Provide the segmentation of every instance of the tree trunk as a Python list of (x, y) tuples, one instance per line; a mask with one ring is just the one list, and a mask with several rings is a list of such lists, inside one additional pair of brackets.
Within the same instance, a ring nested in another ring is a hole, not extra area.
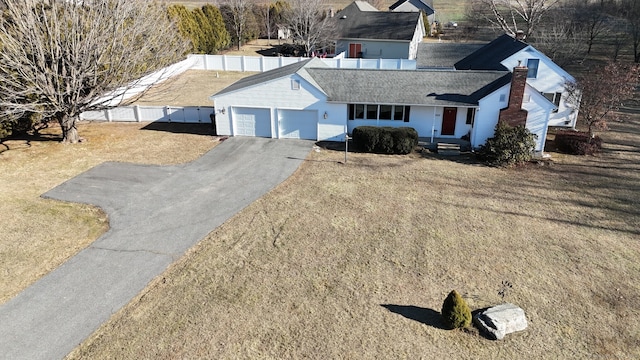
[(77, 129), (76, 124), (76, 117), (72, 117), (66, 114), (60, 113), (56, 116), (61, 128), (63, 137), (62, 142), (65, 143), (78, 143), (80, 140)]

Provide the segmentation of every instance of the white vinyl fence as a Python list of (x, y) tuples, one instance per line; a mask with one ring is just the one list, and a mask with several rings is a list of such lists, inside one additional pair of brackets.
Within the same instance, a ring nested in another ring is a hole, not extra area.
[(205, 107), (189, 106), (185, 107), (169, 106), (139, 106), (126, 106), (97, 111), (89, 111), (82, 113), (81, 119), (90, 121), (127, 122), (150, 122), (154, 121), (159, 122), (196, 123), (211, 123), (210, 115), (213, 114), (214, 107)]
[[(191, 54), (184, 60), (156, 72), (134, 82), (128, 86), (118, 90), (104, 98), (109, 99), (117, 95), (113, 100), (105, 102), (104, 106), (114, 106), (146, 90), (150, 87), (190, 69), (220, 71), (257, 72), (263, 72), (309, 59), (304, 57), (269, 57)], [(80, 118), (84, 120), (98, 121), (138, 122), (149, 121), (195, 123), (211, 123), (209, 116), (213, 111), (213, 107), (141, 106), (121, 106), (99, 111), (88, 111), (81, 114)], [(404, 59), (362, 59), (344, 58), (343, 53), (333, 58), (321, 58), (327, 65), (334, 68), (367, 69), (416, 69), (416, 61)]]
[[(192, 54), (187, 57), (193, 60), (193, 65), (191, 69), (222, 71), (257, 72), (263, 72), (309, 59), (305, 57), (270, 57), (248, 56), (222, 55), (212, 55)], [(338, 68), (347, 68), (356, 69), (360, 68), (369, 69), (401, 69), (416, 70), (416, 61), (405, 59), (365, 59), (353, 58), (335, 57), (333, 58), (321, 58), (329, 67)]]

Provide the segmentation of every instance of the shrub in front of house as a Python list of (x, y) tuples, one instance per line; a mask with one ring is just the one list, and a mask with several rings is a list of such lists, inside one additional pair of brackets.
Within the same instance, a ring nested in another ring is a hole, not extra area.
[(411, 152), (418, 143), (418, 135), (415, 129), (407, 127), (401, 127), (397, 128), (389, 127), (360, 126), (355, 128), (352, 133), (353, 141), (355, 146), (362, 151), (387, 154), (407, 154)]
[(531, 133), (526, 127), (521, 125), (513, 127), (504, 122), (500, 122), (496, 125), (494, 137), (487, 139), (486, 143), (480, 147), (477, 153), (478, 159), (492, 166), (510, 166), (522, 164), (531, 160), (534, 152), (536, 135)]
[(452, 290), (444, 301), (442, 307), (441, 313), (444, 325), (450, 329), (465, 328), (470, 326), (472, 318), (471, 310), (470, 309), (466, 302), (456, 290)]
[(565, 130), (567, 131), (559, 131), (555, 137), (555, 143), (558, 150), (564, 153), (576, 155), (591, 155), (598, 152), (602, 146), (602, 139), (597, 136), (591, 138), (588, 132)]

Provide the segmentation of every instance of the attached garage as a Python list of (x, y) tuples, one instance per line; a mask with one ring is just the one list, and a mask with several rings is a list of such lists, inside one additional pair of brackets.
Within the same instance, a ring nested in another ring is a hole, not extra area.
[(278, 110), (278, 118), (279, 138), (286, 138), (317, 140), (318, 136), (318, 114), (316, 110)]
[(238, 136), (272, 137), (270, 109), (263, 108), (233, 107), (233, 115), (232, 119), (234, 124), (235, 135)]

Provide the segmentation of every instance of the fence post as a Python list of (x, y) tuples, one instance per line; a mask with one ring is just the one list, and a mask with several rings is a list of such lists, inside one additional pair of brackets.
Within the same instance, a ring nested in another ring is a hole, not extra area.
[(222, 63), (223, 71), (227, 71), (228, 70), (227, 67), (227, 57), (226, 55), (222, 55)]
[(112, 122), (111, 110), (109, 109), (104, 110), (105, 112), (105, 116), (108, 122)]
[(358, 58), (357, 61), (357, 69), (361, 69), (362, 67), (362, 58)]
[(265, 70), (265, 57), (263, 56), (264, 57), (260, 57), (260, 72), (264, 72)]
[(377, 65), (377, 67), (379, 70), (382, 69), (382, 59), (380, 58), (378, 58)]
[(140, 109), (139, 105), (135, 105), (134, 108), (134, 115), (136, 122), (141, 122), (141, 116)]

